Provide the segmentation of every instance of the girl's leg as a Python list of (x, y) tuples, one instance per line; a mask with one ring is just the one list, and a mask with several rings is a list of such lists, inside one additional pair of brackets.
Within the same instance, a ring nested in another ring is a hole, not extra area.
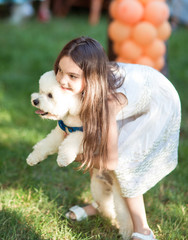
[[(143, 195), (133, 198), (125, 198), (126, 203), (129, 209), (130, 213), (133, 223), (133, 231), (139, 233), (146, 235), (149, 235), (150, 233), (150, 229), (148, 224), (147, 221), (146, 215), (144, 202)], [(134, 240), (137, 240), (137, 238), (134, 238)]]
[(45, 22), (49, 21), (51, 16), (50, 11), (50, 0), (45, 0), (41, 2), (39, 7), (38, 16), (38, 17), (41, 22)]

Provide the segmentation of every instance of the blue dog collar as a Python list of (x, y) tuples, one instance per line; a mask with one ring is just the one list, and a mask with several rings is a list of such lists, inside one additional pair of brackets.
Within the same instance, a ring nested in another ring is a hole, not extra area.
[(83, 133), (83, 127), (70, 127), (64, 124), (65, 123), (61, 120), (59, 120), (58, 123), (61, 129), (66, 132), (67, 129), (70, 133), (77, 131), (82, 131)]

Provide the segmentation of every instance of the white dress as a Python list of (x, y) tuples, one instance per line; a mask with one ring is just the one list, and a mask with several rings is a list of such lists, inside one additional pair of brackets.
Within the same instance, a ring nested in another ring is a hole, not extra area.
[(122, 93), (128, 98), (128, 105), (123, 108), (117, 115), (117, 121), (119, 130), (118, 151), (119, 158), (117, 167), (115, 170), (115, 174), (119, 182), (123, 197), (135, 197), (143, 194), (151, 188), (165, 176), (171, 172), (176, 167), (177, 163), (179, 136), (181, 116), (181, 109), (179, 97), (175, 89), (168, 79), (159, 72), (147, 66), (132, 64), (125, 64), (119, 63), (120, 69), (114, 74), (126, 76), (124, 83), (117, 91)]

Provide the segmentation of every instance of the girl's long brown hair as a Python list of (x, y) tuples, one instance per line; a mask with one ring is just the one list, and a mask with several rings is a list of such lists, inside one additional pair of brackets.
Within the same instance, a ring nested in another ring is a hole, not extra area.
[(108, 101), (109, 93), (116, 97), (115, 90), (122, 85), (124, 79), (118, 78), (120, 79), (115, 78), (112, 69), (119, 67), (114, 63), (110, 63), (104, 50), (100, 43), (93, 39), (88, 37), (79, 37), (69, 42), (62, 50), (56, 60), (54, 67), (55, 74), (57, 74), (58, 69), (60, 60), (64, 56), (68, 56), (83, 70), (84, 76), (86, 82), (83, 94), (82, 101), (82, 108), (80, 113), (80, 117), (83, 123), (83, 132), (84, 136), (83, 141), (83, 162), (79, 168), (85, 167), (85, 170), (92, 169), (94, 165), (93, 158), (96, 153), (99, 157), (100, 161), (99, 163), (100, 169), (106, 169), (107, 151), (107, 141), (108, 137), (109, 117)]

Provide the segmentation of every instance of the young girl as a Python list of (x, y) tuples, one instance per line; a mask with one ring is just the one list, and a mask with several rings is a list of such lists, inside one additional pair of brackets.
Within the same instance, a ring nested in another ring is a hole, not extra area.
[[(132, 219), (134, 232), (131, 239), (146, 239), (150, 240), (155, 238), (148, 225), (145, 210), (143, 198), (143, 194), (152, 187), (175, 168), (177, 164), (177, 155), (179, 136), (180, 120), (181, 116), (180, 111), (180, 103), (178, 95), (171, 83), (159, 72), (149, 67), (140, 65), (116, 63), (110, 63), (102, 47), (96, 40), (86, 37), (80, 37), (69, 42), (61, 51), (55, 63), (55, 70), (56, 78), (61, 86), (63, 92), (71, 93), (72, 95), (79, 94), (82, 101), (82, 106), (80, 117), (83, 123), (83, 132), (84, 136), (83, 145), (83, 155), (80, 168), (83, 167), (91, 172), (95, 168), (106, 171), (113, 171), (121, 188), (121, 193), (127, 205)], [(96, 209), (92, 204), (83, 208), (82, 216), (93, 215), (97, 213)], [(77, 215), (73, 208), (68, 214), (68, 218), (75, 219)]]

